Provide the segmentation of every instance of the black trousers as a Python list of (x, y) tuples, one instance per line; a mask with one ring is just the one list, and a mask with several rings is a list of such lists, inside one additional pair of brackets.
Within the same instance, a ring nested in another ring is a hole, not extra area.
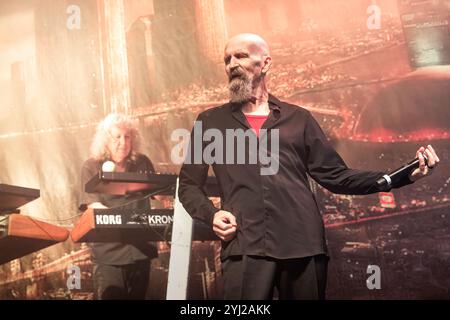
[(239, 300), (273, 300), (274, 289), (277, 288), (279, 300), (321, 300), (325, 299), (325, 295), (327, 278), (327, 268), (329, 258), (325, 255), (316, 255), (316, 256), (294, 259), (275, 259), (267, 257), (249, 256), (230, 257), (222, 262), (222, 270), (224, 289), (224, 299)]
[(94, 268), (93, 273), (94, 281), (95, 299), (102, 300), (114, 300), (118, 299), (125, 300), (141, 300), (145, 299), (149, 281), (150, 267), (150, 260), (143, 260), (132, 264), (122, 265), (116, 265), (94, 264)]

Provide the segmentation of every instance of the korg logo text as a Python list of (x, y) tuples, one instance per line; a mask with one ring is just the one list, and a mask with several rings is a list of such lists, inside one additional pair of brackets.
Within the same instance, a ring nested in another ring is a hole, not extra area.
[(96, 224), (99, 225), (99, 224), (104, 225), (118, 225), (122, 224), (122, 222), (121, 215), (96, 215)]

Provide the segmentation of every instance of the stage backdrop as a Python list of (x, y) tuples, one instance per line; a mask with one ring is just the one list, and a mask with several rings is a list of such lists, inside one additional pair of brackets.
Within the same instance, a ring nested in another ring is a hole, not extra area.
[[(343, 196), (333, 194), (317, 185), (313, 185), (326, 227), (330, 254), (328, 299), (450, 299), (450, 110), (450, 0), (132, 0), (25, 0), (0, 2), (0, 183), (41, 189), (41, 197), (21, 208), (21, 213), (70, 229), (77, 223), (81, 165), (88, 156), (89, 145), (97, 123), (109, 112), (124, 112), (138, 119), (144, 137), (145, 151), (160, 172), (178, 173), (179, 166), (171, 162), (171, 150), (178, 143), (170, 140), (172, 131), (179, 128), (191, 129), (197, 113), (227, 101), (227, 89), (223, 63), (223, 47), (229, 37), (242, 32), (258, 33), (269, 42), (274, 65), (268, 75), (270, 92), (279, 98), (310, 110), (349, 166), (361, 169), (392, 170), (410, 160), (419, 146), (432, 143), (441, 158), (441, 164), (431, 177), (391, 193), (366, 196)], [(68, 241), (0, 265), (0, 298), (5, 299), (92, 299), (92, 264), (87, 246)], [(193, 245), (188, 298), (213, 299), (222, 297), (218, 242), (197, 242)], [(159, 259), (153, 260), (148, 299), (165, 299), (170, 245), (159, 241)], [(74, 265), (81, 269), (81, 287), (69, 289), (67, 269)], [(171, 201), (155, 202), (154, 207), (170, 209)]]

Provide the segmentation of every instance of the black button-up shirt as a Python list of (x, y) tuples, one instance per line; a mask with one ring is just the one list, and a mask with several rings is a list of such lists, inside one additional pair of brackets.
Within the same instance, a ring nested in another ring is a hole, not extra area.
[[(382, 176), (384, 172), (362, 171), (348, 168), (342, 159), (330, 144), (317, 122), (306, 109), (280, 101), (269, 94), (270, 113), (262, 128), (267, 130), (268, 147), (272, 144), (270, 130), (279, 129), (279, 164), (278, 173), (271, 175), (261, 175), (261, 162), (248, 164), (250, 148), (246, 149), (247, 164), (229, 164), (213, 163), (212, 167), (218, 182), (221, 193), (221, 207), (235, 215), (238, 223), (236, 238), (228, 242), (222, 242), (222, 259), (232, 255), (250, 255), (265, 256), (282, 259), (297, 258), (327, 253), (324, 226), (314, 195), (309, 186), (308, 175), (324, 187), (333, 192), (344, 194), (368, 194), (386, 190), (379, 190), (376, 185), (376, 180)], [(191, 216), (212, 224), (214, 214), (219, 211), (206, 196), (203, 187), (210, 166), (204, 160), (200, 163), (185, 161), (181, 169), (178, 195), (181, 202)], [(226, 129), (239, 129), (246, 130), (250, 127), (239, 105), (229, 103), (224, 105), (204, 111), (198, 116), (197, 121), (201, 121), (203, 131), (213, 128), (217, 129), (223, 134), (225, 146)], [(194, 141), (198, 141), (193, 129), (191, 136), (190, 151), (194, 152)], [(212, 141), (203, 141), (201, 146), (203, 151)], [(231, 151), (223, 148), (223, 158)], [(395, 187), (411, 183), (408, 179)]]

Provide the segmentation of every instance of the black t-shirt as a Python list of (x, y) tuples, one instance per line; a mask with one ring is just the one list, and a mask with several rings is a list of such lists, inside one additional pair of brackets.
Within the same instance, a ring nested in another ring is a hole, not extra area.
[[(126, 243), (122, 242), (112, 243), (89, 243), (92, 251), (92, 260), (96, 263), (112, 265), (121, 265), (130, 264), (142, 260), (151, 259), (157, 256), (157, 251), (155, 245), (149, 242), (144, 241), (140, 242), (132, 242)], [(108, 207), (119, 207), (133, 209), (139, 208), (142, 209), (150, 209), (150, 200), (144, 197), (142, 193), (135, 193), (128, 195), (114, 195), (95, 193), (86, 193), (84, 190), (85, 184), (95, 175), (100, 171), (103, 162), (91, 158), (84, 162), (82, 169), (81, 185), (82, 191), (81, 203), (88, 205), (94, 202), (99, 202)], [(127, 165), (126, 172), (154, 172), (154, 168), (150, 160), (145, 155), (139, 154), (134, 162), (130, 161)]]

